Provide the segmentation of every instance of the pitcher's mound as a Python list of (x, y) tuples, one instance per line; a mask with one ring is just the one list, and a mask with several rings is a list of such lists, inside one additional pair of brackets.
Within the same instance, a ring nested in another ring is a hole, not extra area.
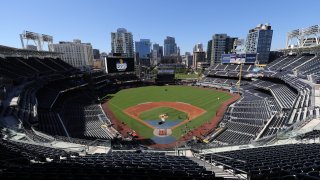
[(153, 134), (158, 137), (166, 137), (171, 135), (172, 134), (172, 130), (170, 129), (154, 129)]

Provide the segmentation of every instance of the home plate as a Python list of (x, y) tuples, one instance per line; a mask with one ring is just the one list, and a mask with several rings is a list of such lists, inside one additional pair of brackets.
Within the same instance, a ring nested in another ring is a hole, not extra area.
[(172, 130), (170, 129), (154, 129), (153, 134), (158, 137), (166, 137), (171, 135), (172, 134)]

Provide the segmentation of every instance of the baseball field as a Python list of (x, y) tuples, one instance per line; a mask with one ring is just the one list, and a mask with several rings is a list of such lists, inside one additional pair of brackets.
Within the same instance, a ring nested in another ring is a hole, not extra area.
[[(170, 136), (175, 139), (179, 139), (184, 135), (212, 119), (216, 114), (216, 112), (222, 103), (233, 97), (229, 93), (215, 90), (185, 86), (149, 86), (147, 87), (134, 88), (122, 90), (110, 96), (112, 97), (108, 102), (108, 106), (116, 118), (120, 121), (124, 123), (144, 138), (148, 138), (152, 139), (155, 135), (155, 129), (170, 129)], [(163, 125), (159, 122), (163, 121)]]

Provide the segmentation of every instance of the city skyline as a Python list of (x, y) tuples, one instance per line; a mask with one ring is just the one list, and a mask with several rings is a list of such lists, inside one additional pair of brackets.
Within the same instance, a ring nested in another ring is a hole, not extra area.
[[(8, 17), (3, 19), (2, 23), (3, 27), (0, 37), (0, 44), (14, 47), (21, 48), (19, 34), (26, 30), (51, 35), (54, 37), (54, 43), (61, 41), (70, 41), (73, 39), (81, 39), (82, 41), (91, 43), (93, 48), (100, 49), (100, 52), (111, 52), (111, 40), (110, 33), (119, 28), (125, 28), (133, 34), (133, 40), (137, 41), (140, 39), (150, 39), (152, 43), (156, 43), (163, 45), (164, 39), (168, 36), (175, 37), (176, 43), (180, 48), (181, 54), (192, 51), (193, 45), (197, 43), (203, 43), (205, 50), (208, 39), (209, 41), (213, 34), (225, 33), (233, 37), (246, 38), (247, 31), (258, 24), (269, 23), (273, 27), (274, 32), (271, 50), (273, 50), (285, 47), (286, 33), (295, 29), (308, 27), (315, 24), (319, 24), (317, 12), (317, 8), (320, 2), (308, 1), (301, 4), (286, 0), (280, 2), (276, 1), (260, 2), (252, 1), (240, 2), (231, 0), (228, 4), (222, 2), (204, 1), (195, 4), (190, 1), (183, 2), (166, 0), (152, 4), (145, 0), (135, 1), (121, 1), (120, 5), (118, 1), (86, 1), (80, 2), (72, 0), (67, 2), (63, 1), (48, 1), (42, 4), (32, 0), (27, 2), (14, 0), (1, 3), (3, 8), (0, 14), (1, 17)], [(189, 9), (189, 11), (180, 11), (176, 14), (177, 6), (180, 9)], [(135, 11), (136, 7), (144, 8), (144, 11)], [(36, 12), (31, 8), (38, 8)], [(46, 6), (50, 7), (50, 11), (47, 10)], [(236, 8), (236, 12), (231, 10)], [(305, 6), (308, 8), (301, 8)]]

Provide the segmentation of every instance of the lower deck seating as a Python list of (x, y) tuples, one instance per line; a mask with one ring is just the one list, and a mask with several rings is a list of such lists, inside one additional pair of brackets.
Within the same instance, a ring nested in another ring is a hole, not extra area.
[(254, 135), (243, 133), (238, 131), (234, 131), (230, 129), (228, 129), (225, 131), (214, 140), (216, 141), (229, 144), (243, 144), (251, 142), (249, 141), (253, 139), (254, 139)]
[(264, 127), (266, 123), (280, 108), (279, 106), (272, 96), (261, 91), (256, 90), (251, 87), (243, 91), (242, 98), (234, 104), (228, 108), (228, 109), (219, 126), (227, 129), (220, 134), (211, 142), (210, 146), (221, 145), (226, 145), (243, 144), (250, 143), (250, 141), (254, 140)]

